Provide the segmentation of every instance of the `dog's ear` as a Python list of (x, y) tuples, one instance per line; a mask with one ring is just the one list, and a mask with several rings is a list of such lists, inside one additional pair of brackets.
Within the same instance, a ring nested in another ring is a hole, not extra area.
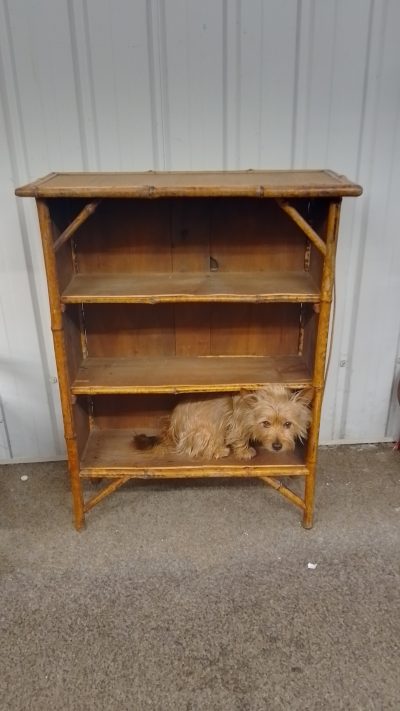
[(243, 388), (241, 388), (239, 393), (241, 398), (242, 399), (249, 405), (255, 404), (257, 400), (257, 395), (256, 391), (252, 390), (247, 390)]
[(314, 395), (314, 389), (311, 387), (307, 388), (305, 388), (298, 392), (293, 396), (293, 399), (308, 406), (312, 402)]

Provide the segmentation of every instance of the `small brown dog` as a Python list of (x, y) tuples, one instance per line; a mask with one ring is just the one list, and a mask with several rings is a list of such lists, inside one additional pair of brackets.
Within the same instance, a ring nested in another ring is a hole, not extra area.
[(160, 436), (135, 435), (134, 443), (138, 450), (153, 449), (172, 452), (192, 458), (198, 457), (219, 459), (232, 453), (239, 459), (248, 460), (256, 456), (256, 449), (251, 445), (258, 444), (272, 452), (281, 452), (295, 449), (296, 438), (301, 440), (306, 436), (311, 417), (309, 406), (313, 395), (312, 388), (293, 393), (290, 389), (279, 385), (272, 385), (255, 391), (242, 391), (238, 394), (195, 399), (181, 402), (172, 411)]

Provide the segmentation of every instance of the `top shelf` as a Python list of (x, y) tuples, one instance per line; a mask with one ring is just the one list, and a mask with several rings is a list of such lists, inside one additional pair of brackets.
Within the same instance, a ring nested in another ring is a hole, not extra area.
[(105, 173), (52, 173), (31, 183), (16, 189), (15, 194), (20, 197), (57, 198), (63, 197), (116, 198), (204, 197), (253, 197), (264, 198), (334, 197), (357, 196), (362, 193), (362, 188), (345, 177), (330, 170), (252, 171), (183, 172)]

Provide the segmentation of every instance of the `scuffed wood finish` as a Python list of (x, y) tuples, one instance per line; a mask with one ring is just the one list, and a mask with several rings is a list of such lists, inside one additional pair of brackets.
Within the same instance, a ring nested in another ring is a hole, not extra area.
[[(85, 514), (131, 478), (228, 477), (258, 477), (303, 511), (303, 526), (309, 529), (313, 523), (316, 465), (341, 197), (361, 195), (361, 188), (330, 170), (313, 171), (256, 171), (172, 173), (54, 173), (15, 191), (18, 196), (36, 196), (46, 268), (52, 325), (67, 448), (76, 529), (82, 528)], [(205, 397), (259, 388), (277, 382), (293, 389), (313, 386), (312, 420), (307, 443), (293, 452), (274, 454), (260, 449), (254, 459), (244, 462), (231, 456), (213, 461), (183, 459), (176, 455), (134, 450), (133, 432), (159, 431), (163, 419), (180, 399), (195, 394)], [(82, 479), (112, 480), (84, 503)], [(276, 478), (296, 476), (304, 477), (304, 499)]]
[(262, 198), (267, 197), (291, 197), (356, 196), (362, 193), (361, 187), (349, 181), (345, 177), (328, 170), (278, 171), (251, 171), (207, 172), (168, 172), (124, 173), (55, 173), (20, 188), (15, 192), (19, 196), (54, 198), (59, 197), (141, 197), (145, 198), (195, 196), (245, 196)]
[(237, 391), (243, 388), (251, 390), (259, 388), (268, 383), (281, 383), (293, 388), (301, 388), (311, 384), (311, 374), (301, 356), (256, 357), (224, 356), (172, 357), (122, 358), (88, 358), (83, 361), (71, 388), (72, 392), (77, 395), (116, 394), (226, 392)]
[(111, 477), (120, 478), (126, 476), (141, 478), (159, 477), (164, 478), (176, 478), (205, 476), (210, 477), (250, 477), (266, 475), (267, 471), (269, 476), (283, 475), (300, 476), (307, 475), (303, 449), (299, 448), (292, 452), (277, 455), (261, 449), (255, 459), (246, 463), (231, 456), (218, 460), (186, 459), (177, 455), (170, 454), (158, 455), (150, 451), (135, 451), (133, 444), (134, 430), (113, 429), (115, 430), (93, 430), (90, 436), (81, 463), (81, 478)]
[(203, 273), (193, 272), (151, 273), (128, 275), (124, 273), (110, 274), (76, 274), (62, 294), (62, 302), (67, 303), (145, 303), (149, 304), (185, 302), (198, 303), (223, 302), (253, 303), (272, 302), (317, 303), (319, 299), (319, 287), (308, 272), (288, 272), (284, 274), (277, 272), (214, 272)]

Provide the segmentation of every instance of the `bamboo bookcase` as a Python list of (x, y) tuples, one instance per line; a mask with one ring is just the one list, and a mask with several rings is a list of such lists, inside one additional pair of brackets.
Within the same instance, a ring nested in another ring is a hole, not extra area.
[[(259, 477), (303, 511), (303, 526), (312, 527), (317, 450), (341, 197), (361, 195), (361, 188), (338, 174), (326, 171), (304, 171), (169, 173), (54, 173), (16, 190), (16, 196), (36, 198), (47, 277), (53, 335), (68, 456), (76, 529), (81, 529), (87, 511), (131, 478), (206, 477)], [(229, 392), (258, 388), (268, 383), (282, 383), (293, 389), (313, 386), (312, 421), (307, 442), (292, 453), (273, 454), (260, 450), (252, 462), (237, 461), (232, 456), (216, 461), (190, 460), (135, 451), (132, 444), (134, 432), (155, 432), (161, 419), (185, 393)], [(84, 500), (82, 482), (85, 478), (109, 480), (98, 493)], [(304, 497), (297, 495), (277, 477), (304, 477)]]

